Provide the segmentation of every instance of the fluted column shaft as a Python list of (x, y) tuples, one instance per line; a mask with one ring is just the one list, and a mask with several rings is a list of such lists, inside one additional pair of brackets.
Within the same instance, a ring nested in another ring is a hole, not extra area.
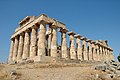
[(86, 41), (84, 39), (82, 42), (82, 48), (83, 56), (83, 60), (88, 60), (87, 53)]
[(13, 54), (13, 61), (16, 61), (17, 59), (18, 46), (18, 37), (15, 37), (15, 41)]
[(23, 34), (20, 34), (19, 43), (18, 51), (17, 60), (22, 59), (23, 50), (23, 46), (24, 42)]
[(76, 38), (77, 48), (77, 56), (78, 60), (82, 60), (82, 50), (80, 42), (80, 39), (78, 38)]
[(67, 48), (66, 36), (66, 32), (62, 32), (62, 58), (68, 59)]
[(46, 37), (45, 39), (46, 35), (45, 36), (46, 32), (46, 23), (45, 22), (41, 22), (40, 25), (39, 37), (38, 44), (38, 55), (41, 56), (45, 56), (46, 50), (45, 52), (46, 41)]
[(48, 43), (48, 55), (51, 56), (51, 41), (52, 35), (51, 34), (52, 30), (49, 26), (49, 30)]
[(70, 58), (72, 59), (76, 59), (76, 55), (74, 43), (74, 35), (70, 35), (70, 43), (71, 41), (70, 48)]
[(13, 56), (14, 44), (14, 40), (12, 38), (11, 42), (10, 51), (8, 62), (8, 63), (13, 60)]
[(92, 61), (92, 49), (91, 44), (92, 43), (88, 42), (88, 48), (89, 46), (88, 52), (89, 60)]
[(34, 25), (32, 28), (31, 37), (31, 48), (30, 57), (32, 57), (36, 56), (37, 52), (37, 27), (36, 29)]
[(30, 47), (30, 36), (29, 31), (27, 31), (25, 32), (24, 43), (23, 56), (22, 58), (25, 59), (28, 57), (29, 57)]
[(51, 56), (53, 57), (57, 57), (57, 27), (55, 26), (51, 26), (52, 30), (52, 34), (51, 45)]
[(100, 61), (102, 61), (102, 47), (100, 45)]
[(100, 61), (99, 49), (99, 47), (100, 46), (96, 45), (96, 51), (97, 49), (96, 54), (97, 59), (95, 60)]
[(93, 57), (92, 55), (94, 61), (96, 61), (96, 56), (95, 49), (95, 45), (96, 44), (92, 43), (92, 53)]

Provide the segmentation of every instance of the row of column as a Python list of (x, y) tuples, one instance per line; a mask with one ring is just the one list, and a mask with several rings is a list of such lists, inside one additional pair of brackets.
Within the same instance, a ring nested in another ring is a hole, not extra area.
[[(10, 51), (9, 60), (7, 61), (17, 61), (21, 59), (25, 59), (29, 57), (40, 56), (45, 56), (46, 52), (46, 23), (42, 21), (41, 23), (40, 21), (39, 27), (35, 25), (31, 27), (33, 28), (29, 29), (28, 29), (15, 37), (16, 38), (11, 39), (11, 44)], [(57, 27), (54, 25), (50, 25), (52, 26), (49, 26), (51, 30), (51, 35), (49, 35), (49, 47), (47, 48), (50, 48), (50, 54), (51, 52), (50, 56), (55, 57), (57, 57)], [(62, 29), (62, 27), (60, 32), (62, 33), (62, 54), (63, 54), (62, 56), (66, 58), (67, 58), (67, 49), (66, 38), (66, 34), (67, 30), (66, 29)], [(38, 30), (38, 29), (40, 29), (39, 33)], [(37, 38), (38, 36), (38, 40)]]
[[(21, 59), (25, 59), (29, 57), (42, 56), (46, 56), (46, 44), (48, 45), (47, 49), (50, 54), (50, 56), (55, 57), (57, 57), (57, 28), (59, 28), (55, 25), (50, 25), (50, 32), (48, 40), (48, 43), (46, 43), (46, 22), (43, 21), (39, 23), (39, 26), (35, 25), (30, 29), (28, 29), (15, 37), (16, 38), (11, 39), (11, 46), (10, 50), (9, 61), (19, 61)], [(68, 32), (68, 30), (66, 29), (61, 28), (60, 31), (62, 35), (61, 46), (61, 54), (62, 58), (67, 59), (77, 59), (83, 61), (83, 60), (90, 61), (94, 60), (97, 61), (112, 60), (114, 58), (111, 50), (108, 48), (101, 45), (100, 44), (86, 38), (84, 38), (80, 35), (75, 35), (75, 33), (73, 32)], [(69, 50), (67, 46), (66, 36), (67, 31), (70, 38), (70, 43)], [(76, 44), (77, 46), (75, 48), (74, 42), (74, 38), (76, 38)], [(82, 43), (79, 42), (83, 41), (82, 42)], [(37, 30), (40, 29), (39, 31)]]
[[(68, 32), (68, 34), (70, 37), (70, 58), (73, 59), (77, 59), (83, 61), (83, 60), (88, 61), (94, 61), (92, 60), (97, 61), (101, 61), (114, 60), (114, 56), (113, 55), (112, 50), (105, 46), (101, 45), (100, 44), (86, 38), (85, 38), (78, 34), (79, 35), (75, 35), (75, 33), (73, 32)], [(74, 41), (74, 36), (76, 39), (76, 46), (75, 48)], [(80, 43), (81, 42), (83, 43)]]

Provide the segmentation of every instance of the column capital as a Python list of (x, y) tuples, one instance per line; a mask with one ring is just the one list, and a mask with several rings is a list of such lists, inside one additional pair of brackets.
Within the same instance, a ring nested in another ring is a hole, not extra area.
[(81, 37), (81, 40), (85, 40), (86, 42), (87, 38), (85, 37)]
[(92, 40), (91, 39), (87, 39), (86, 42), (92, 43)]
[(64, 28), (61, 28), (59, 32), (65, 33), (68, 32), (68, 29)]
[(75, 32), (71, 31), (69, 32), (68, 33), (69, 37), (71, 35), (75, 35)]
[(75, 38), (77, 38), (81, 39), (82, 36), (79, 34), (77, 34), (76, 36), (75, 34)]

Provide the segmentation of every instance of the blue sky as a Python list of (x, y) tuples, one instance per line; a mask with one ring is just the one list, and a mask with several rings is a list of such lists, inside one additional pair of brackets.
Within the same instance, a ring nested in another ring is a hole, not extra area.
[(113, 48), (115, 57), (120, 53), (120, 0), (0, 0), (0, 62), (2, 61), (6, 61), (9, 54), (10, 42), (10, 38), (14, 31), (18, 26), (18, 22), (25, 17), (29, 15), (29, 16), (33, 15), (37, 16), (40, 14), (44, 13), (50, 16), (51, 17), (56, 19), (66, 24), (67, 28), (71, 31), (71, 30), (84, 36), (94, 40), (100, 39), (104, 40), (108, 40), (109, 45)]

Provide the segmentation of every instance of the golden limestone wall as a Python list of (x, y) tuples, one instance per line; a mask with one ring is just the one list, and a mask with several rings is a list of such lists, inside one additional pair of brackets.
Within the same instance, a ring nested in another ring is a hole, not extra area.
[[(16, 29), (14, 34), (11, 37), (11, 44), (9, 57), (8, 62), (9, 64), (11, 61), (18, 62), (24, 59), (32, 59), (35, 61), (41, 61), (41, 57), (40, 56), (48, 56), (48, 58), (53, 57), (51, 58), (56, 58), (70, 60), (71, 58), (71, 60), (90, 61), (105, 61), (114, 60), (113, 51), (109, 46), (108, 47), (107, 41), (100, 40), (94, 41), (81, 36), (80, 34), (76, 34), (75, 32), (69, 32), (65, 25), (65, 24), (62, 23), (52, 18), (51, 18), (44, 14), (41, 15), (37, 17), (33, 16), (28, 16), (19, 22), (19, 24), (20, 26)], [(58, 50), (58, 45), (57, 40), (58, 42), (58, 35), (57, 37), (58, 32), (58, 28), (61, 35), (61, 44), (59, 49)], [(68, 36), (69, 34), (70, 40), (70, 44), (68, 48), (66, 38)], [(76, 46), (75, 43), (75, 39), (76, 41)], [(39, 56), (39, 59), (38, 57)]]

